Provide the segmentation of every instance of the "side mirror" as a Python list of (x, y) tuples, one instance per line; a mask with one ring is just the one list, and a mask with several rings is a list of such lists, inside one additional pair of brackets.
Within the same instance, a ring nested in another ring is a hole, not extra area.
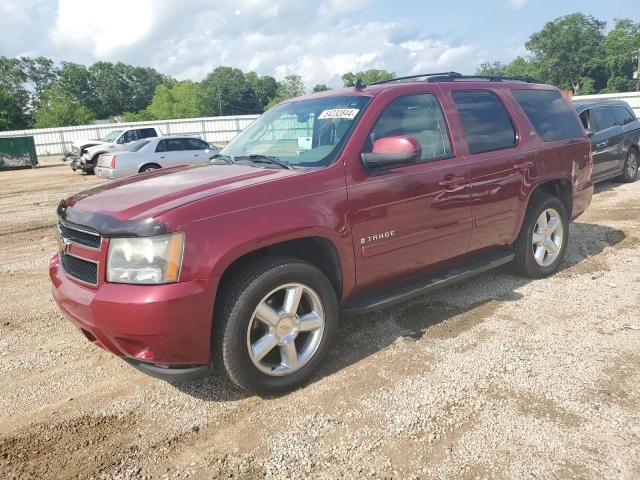
[(125, 143), (125, 139), (124, 135), (120, 137), (119, 137), (116, 142), (118, 144), (123, 144)]
[(585, 129), (585, 133), (589, 139), (590, 138), (594, 135), (595, 132), (592, 130), (588, 128)]
[(361, 158), (366, 167), (371, 168), (381, 168), (390, 167), (408, 164), (418, 161), (421, 156), (421, 145), (416, 139), (410, 136), (393, 136), (379, 139), (374, 142), (372, 153), (362, 153)]

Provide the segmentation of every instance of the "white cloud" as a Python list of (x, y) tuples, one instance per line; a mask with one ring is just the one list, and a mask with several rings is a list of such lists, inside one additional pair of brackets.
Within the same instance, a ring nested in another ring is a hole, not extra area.
[(36, 52), (56, 59), (91, 63), (97, 60), (116, 61), (151, 66), (177, 78), (199, 80), (220, 64), (272, 75), (279, 79), (290, 73), (300, 73), (308, 87), (320, 82), (338, 86), (343, 73), (371, 68), (381, 68), (393, 71), (399, 75), (432, 71), (453, 70), (471, 74), (481, 61), (482, 52), (477, 44), (454, 42), (427, 34), (420, 26), (409, 22), (362, 21), (364, 10), (368, 8), (369, 0), (324, 0), (320, 2), (308, 0), (112, 0), (102, 3), (83, 0), (26, 0), (10, 13), (21, 29), (29, 25), (29, 2), (47, 10), (54, 23), (38, 22), (42, 30), (38, 36), (20, 32), (21, 38), (12, 44), (5, 29), (0, 28), (0, 54), (15, 55), (23, 51)]
[(523, 8), (528, 2), (528, 0), (507, 0), (508, 5), (512, 8), (516, 10), (519, 10)]

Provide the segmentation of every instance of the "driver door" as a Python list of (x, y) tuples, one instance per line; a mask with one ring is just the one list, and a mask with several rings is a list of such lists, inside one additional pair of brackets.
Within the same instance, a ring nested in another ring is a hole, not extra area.
[(393, 136), (411, 136), (420, 143), (422, 152), (419, 161), (386, 169), (366, 171), (364, 175), (353, 176), (347, 188), (352, 218), (352, 229), (356, 262), (356, 273), (358, 289), (405, 278), (409, 274), (432, 270), (442, 263), (465, 254), (468, 248), (472, 221), (470, 199), (470, 169), (464, 159), (454, 156), (447, 124), (438, 100), (430, 92), (399, 96), (389, 102), (375, 123), (363, 147), (363, 153), (371, 152), (374, 141)]

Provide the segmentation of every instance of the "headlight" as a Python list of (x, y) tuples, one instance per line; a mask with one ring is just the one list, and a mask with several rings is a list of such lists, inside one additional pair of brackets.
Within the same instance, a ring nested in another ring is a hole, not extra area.
[(117, 283), (146, 284), (159, 284), (177, 282), (181, 267), (184, 241), (184, 235), (180, 232), (171, 234), (152, 237), (118, 238), (112, 238), (109, 243), (107, 266), (107, 281)]

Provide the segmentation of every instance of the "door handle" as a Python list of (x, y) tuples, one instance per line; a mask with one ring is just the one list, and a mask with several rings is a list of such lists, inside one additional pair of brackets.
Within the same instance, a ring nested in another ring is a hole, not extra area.
[(603, 148), (607, 146), (608, 144), (608, 142), (606, 141), (598, 143), (595, 146), (598, 148)]
[(465, 187), (459, 185), (467, 179), (463, 176), (446, 175), (444, 179), (438, 182), (438, 185), (444, 187), (448, 191), (456, 191), (460, 190)]
[(523, 162), (514, 164), (513, 168), (516, 170), (523, 172), (528, 170), (532, 168), (534, 165), (534, 163), (529, 161), (530, 162)]

